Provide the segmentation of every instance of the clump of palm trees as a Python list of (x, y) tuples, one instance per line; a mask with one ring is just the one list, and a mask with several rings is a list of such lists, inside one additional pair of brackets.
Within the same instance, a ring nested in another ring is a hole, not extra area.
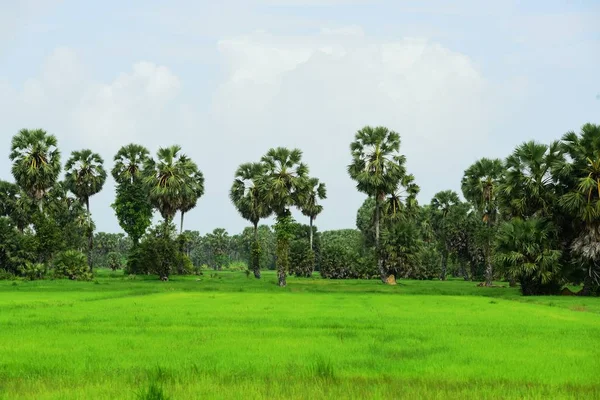
[(307, 165), (302, 162), (302, 152), (298, 149), (290, 149), (282, 147), (271, 148), (258, 162), (241, 164), (236, 172), (233, 184), (230, 191), (231, 200), (241, 216), (253, 224), (255, 232), (251, 255), (250, 266), (256, 278), (260, 278), (259, 262), (260, 258), (260, 247), (257, 234), (257, 228), (260, 220), (275, 215), (276, 219), (275, 229), (277, 241), (276, 252), (276, 264), (279, 286), (286, 286), (286, 278), (290, 268), (290, 241), (292, 237), (293, 218), (291, 212), (294, 207), (309, 217), (311, 229), (311, 249), (312, 247), (312, 222), (322, 210), (319, 201), (326, 198), (326, 187), (318, 179), (309, 177), (309, 170)]

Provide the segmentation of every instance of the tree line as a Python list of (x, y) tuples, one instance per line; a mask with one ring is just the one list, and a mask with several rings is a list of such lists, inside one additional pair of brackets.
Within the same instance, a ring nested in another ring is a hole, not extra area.
[[(205, 235), (184, 230), (184, 218), (204, 193), (204, 175), (179, 146), (161, 147), (154, 158), (144, 146), (130, 143), (117, 151), (111, 173), (116, 183), (116, 195), (112, 207), (124, 233), (117, 237), (95, 231), (89, 199), (102, 190), (107, 176), (101, 156), (88, 149), (73, 152), (65, 163), (63, 180), (58, 179), (63, 168), (56, 137), (42, 130), (22, 130), (12, 138), (10, 155), (14, 182), (0, 182), (0, 275), (39, 278), (52, 275), (77, 279), (89, 279), (94, 264), (116, 268), (122, 265), (128, 273), (154, 273), (165, 281), (172, 274), (201, 273), (201, 267), (220, 269), (236, 265), (260, 278), (260, 271), (268, 268), (277, 270), (278, 284), (285, 287), (287, 275), (310, 276), (315, 269), (325, 278), (375, 278), (392, 285), (399, 278), (446, 280), (449, 275), (480, 281), (487, 286), (500, 279), (519, 286), (524, 294), (556, 294), (567, 284), (584, 284), (580, 294), (599, 294), (600, 278), (600, 126), (586, 123), (579, 133), (570, 132), (550, 145), (531, 141), (520, 144), (505, 160), (482, 158), (466, 169), (460, 184), (464, 202), (454, 190), (440, 190), (427, 205), (418, 204), (419, 185), (407, 170), (399, 134), (384, 127), (365, 127), (357, 132), (350, 146), (348, 175), (367, 198), (356, 214), (356, 229), (319, 232), (313, 222), (321, 214), (327, 193), (325, 184), (311, 175), (299, 149), (273, 148), (258, 160), (241, 164), (235, 172), (229, 196), (234, 207), (251, 226), (232, 237), (222, 228)], [(305, 215), (307, 224), (298, 223), (292, 216), (293, 208)], [(152, 227), (152, 215), (156, 210), (162, 217), (162, 222)], [(260, 222), (274, 216), (276, 221), (272, 228)], [(178, 230), (174, 220), (178, 212), (180, 217)]]

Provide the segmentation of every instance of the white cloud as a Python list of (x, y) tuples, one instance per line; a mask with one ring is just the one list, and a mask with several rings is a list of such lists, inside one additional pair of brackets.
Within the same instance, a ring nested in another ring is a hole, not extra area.
[(356, 193), (353, 182), (348, 178), (345, 168), (349, 161), (349, 145), (356, 130), (365, 125), (385, 125), (401, 134), (409, 168), (423, 184), (422, 200), (427, 201), (438, 190), (457, 186), (463, 171), (470, 161), (460, 158), (485, 142), (486, 125), (492, 108), (488, 84), (468, 57), (423, 39), (408, 38), (392, 42), (382, 42), (359, 35), (333, 35), (327, 29), (316, 36), (280, 38), (263, 33), (222, 41), (219, 47), (230, 71), (227, 80), (218, 90), (213, 102), (213, 115), (224, 132), (245, 132), (247, 137), (240, 140), (242, 147), (235, 155), (259, 155), (269, 147), (279, 145), (302, 147), (313, 173), (330, 185), (330, 196), (321, 223), (332, 226), (351, 226), (362, 196)]

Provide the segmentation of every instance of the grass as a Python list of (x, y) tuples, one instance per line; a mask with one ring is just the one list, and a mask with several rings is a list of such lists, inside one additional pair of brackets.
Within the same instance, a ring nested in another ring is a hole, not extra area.
[(270, 398), (324, 398), (497, 399), (600, 398), (600, 299), (572, 297), (521, 297), (515, 288), (479, 288), (472, 282), (404, 281), (392, 288), (373, 281), (334, 281), (319, 279), (289, 279), (287, 288), (278, 288), (274, 273), (265, 273), (259, 282), (241, 272), (226, 272), (200, 277), (175, 277), (167, 283), (146, 276), (130, 280), (120, 274), (101, 270), (96, 282), (46, 281), (22, 282), (0, 282), (0, 399), (185, 399), (200, 398), (247, 399)]

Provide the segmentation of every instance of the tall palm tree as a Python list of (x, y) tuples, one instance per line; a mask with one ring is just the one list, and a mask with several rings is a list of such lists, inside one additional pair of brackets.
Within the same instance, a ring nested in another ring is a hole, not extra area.
[(100, 192), (107, 178), (107, 174), (103, 166), (104, 161), (100, 155), (88, 149), (79, 151), (75, 151), (68, 160), (65, 167), (66, 172), (65, 177), (65, 181), (67, 188), (81, 200), (86, 207), (88, 214), (90, 213), (90, 206), (89, 201), (90, 197)]
[[(181, 215), (180, 228), (180, 234), (183, 233), (184, 214), (196, 207), (198, 199), (204, 194), (204, 177), (202, 172), (194, 165), (188, 168), (190, 174), (185, 179), (183, 187), (181, 202), (179, 209)], [(182, 160), (184, 164), (193, 163), (189, 160)]]
[(469, 167), (465, 172), (461, 184), (464, 197), (473, 204), (476, 209), (482, 214), (482, 218), (487, 228), (486, 230), (485, 247), (486, 269), (485, 273), (486, 281), (486, 286), (491, 286), (493, 277), (492, 253), (492, 230), (496, 223), (498, 212), (498, 197), (499, 187), (504, 171), (504, 166), (501, 160), (495, 159), (482, 158)]
[(307, 184), (307, 189), (308, 191), (305, 202), (302, 206), (301, 210), (304, 215), (309, 217), (309, 224), (310, 228), (309, 237), (310, 249), (313, 250), (313, 222), (323, 210), (323, 206), (319, 204), (319, 200), (323, 200), (326, 199), (326, 188), (325, 184), (320, 182), (317, 178), (309, 178)]
[(557, 164), (563, 162), (558, 142), (554, 142), (549, 145), (538, 143), (534, 141), (529, 141), (518, 146), (506, 160), (506, 172), (500, 186), (500, 191), (498, 195), (501, 208), (511, 217), (519, 217), (524, 219), (535, 216), (547, 217), (552, 213), (552, 209), (556, 202), (556, 193), (553, 176), (553, 170)]
[[(386, 196), (395, 192), (403, 178), (407, 175), (405, 166), (406, 158), (399, 153), (400, 147), (400, 138), (399, 134), (384, 127), (374, 127), (367, 126), (357, 132), (354, 140), (351, 144), (352, 163), (348, 166), (348, 172), (351, 178), (357, 182), (357, 190), (375, 198), (375, 242), (378, 253), (381, 253), (380, 238), (380, 224), (382, 204)], [(388, 275), (384, 268), (382, 255), (378, 254), (378, 267), (383, 282), (387, 281)]]
[(115, 164), (112, 170), (112, 175), (117, 183), (129, 182), (132, 183), (142, 177), (144, 165), (148, 160), (150, 156), (148, 149), (140, 145), (132, 144), (134, 143), (121, 147), (115, 156), (114, 159)]
[(292, 234), (292, 226), (291, 207), (300, 207), (306, 202), (307, 194), (308, 167), (302, 161), (302, 150), (279, 147), (270, 149), (262, 159), (265, 170), (265, 178), (260, 182), (261, 192), (267, 205), (277, 215), (277, 222), (275, 226), (277, 239), (277, 265), (279, 286), (286, 286), (286, 276), (289, 269), (289, 244)]
[(61, 170), (60, 156), (60, 152), (57, 147), (57, 141), (55, 135), (50, 135), (41, 129), (33, 130), (23, 129), (12, 138), (10, 159), (13, 163), (12, 168), (12, 173), (17, 184), (30, 196), (34, 199), (41, 211), (43, 211), (43, 200), (47, 192), (55, 183)]
[(183, 154), (179, 145), (175, 145), (168, 147), (159, 149), (157, 153), (157, 161), (150, 159), (146, 160), (144, 167), (145, 182), (149, 190), (149, 197), (152, 204), (161, 214), (167, 226), (171, 223), (176, 213), (180, 208), (184, 198), (188, 195), (189, 185), (189, 178), (197, 172), (197, 167), (188, 157)]
[(571, 247), (578, 258), (585, 275), (583, 294), (588, 294), (592, 285), (600, 286), (600, 125), (587, 124), (582, 127), (580, 135), (570, 132), (565, 134), (561, 141), (561, 149), (568, 157), (568, 161), (563, 162), (557, 169), (556, 174), (562, 186), (567, 189), (565, 194), (560, 197), (560, 205), (572, 216), (576, 231), (581, 233), (573, 240)]
[(252, 269), (256, 278), (260, 280), (260, 248), (258, 236), (258, 224), (260, 219), (269, 217), (272, 211), (268, 204), (264, 201), (265, 195), (260, 191), (265, 189), (261, 183), (265, 178), (265, 166), (260, 163), (244, 163), (238, 167), (235, 173), (235, 178), (230, 191), (230, 199), (243, 218), (251, 222), (253, 226), (253, 242), (250, 263), (250, 269)]
[[(100, 155), (88, 149), (79, 151), (75, 151), (68, 160), (65, 167), (66, 171), (65, 178), (66, 187), (86, 205), (87, 217), (91, 222), (90, 205), (90, 197), (100, 192), (107, 178), (107, 174), (103, 166), (104, 161)], [(91, 254), (93, 247), (93, 229), (88, 229), (88, 263), (92, 270), (92, 258)]]
[(440, 276), (441, 281), (446, 279), (447, 263), (449, 255), (451, 251), (450, 245), (453, 227), (448, 221), (451, 210), (456, 206), (460, 204), (460, 200), (457, 193), (451, 190), (445, 190), (435, 194), (431, 202), (431, 209), (433, 212), (433, 223), (436, 232), (441, 240), (442, 260), (442, 272)]

